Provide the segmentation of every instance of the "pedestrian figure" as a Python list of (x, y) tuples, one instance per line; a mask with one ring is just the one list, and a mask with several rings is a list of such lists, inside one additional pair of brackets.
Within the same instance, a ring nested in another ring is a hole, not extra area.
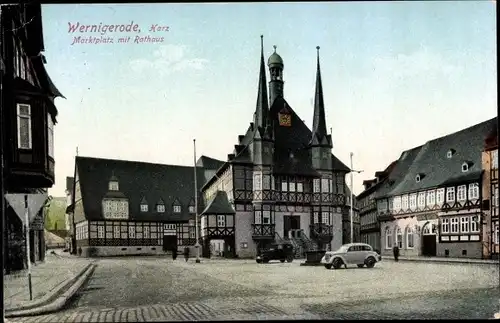
[(82, 254), (82, 249), (80, 246), (78, 249), (78, 256), (81, 256)]
[(397, 263), (399, 256), (399, 248), (398, 246), (394, 246), (393, 249), (394, 258)]
[(184, 252), (185, 261), (187, 262), (189, 257), (189, 253), (190, 253), (189, 247), (185, 247)]
[(172, 256), (173, 260), (176, 260), (177, 256), (177, 251), (178, 253), (177, 248), (174, 248), (172, 251)]

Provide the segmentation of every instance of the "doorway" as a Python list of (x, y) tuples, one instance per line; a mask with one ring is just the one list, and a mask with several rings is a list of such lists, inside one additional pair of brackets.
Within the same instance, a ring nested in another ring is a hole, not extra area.
[(436, 232), (435, 225), (432, 224), (428, 222), (424, 225), (424, 227), (422, 231), (422, 255), (425, 256), (430, 256), (428, 257), (436, 256), (437, 252), (436, 243)]
[(163, 238), (163, 251), (165, 252), (175, 250), (177, 250), (177, 236), (175, 235), (164, 235)]
[(284, 236), (282, 236), (286, 239), (288, 239), (289, 236), (288, 235), (290, 230), (293, 230), (300, 229), (300, 216), (285, 215), (283, 218), (284, 218), (284, 233), (283, 231)]

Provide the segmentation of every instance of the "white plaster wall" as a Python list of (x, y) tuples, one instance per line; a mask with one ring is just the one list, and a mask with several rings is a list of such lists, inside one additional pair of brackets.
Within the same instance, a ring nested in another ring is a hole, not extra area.
[[(380, 237), (381, 249), (381, 253), (387, 255), (393, 255), (392, 248), (388, 249), (386, 247), (386, 237), (385, 232), (387, 227), (390, 227), (392, 230), (393, 238), (392, 236), (393, 246), (397, 235), (397, 226), (401, 227), (403, 243), (403, 247), (400, 251), (400, 256), (415, 256), (419, 255), (420, 251), (420, 232), (415, 231), (415, 224), (421, 227), (428, 221), (417, 221), (416, 217), (408, 217), (410, 218), (398, 219), (393, 221), (381, 223), (381, 232)], [(407, 248), (407, 241), (405, 233), (405, 229), (409, 226), (413, 229), (414, 248)]]
[(342, 221), (342, 215), (343, 214), (334, 212), (333, 215), (333, 238), (331, 242), (331, 250), (335, 250), (339, 249), (342, 245), (343, 238)]
[(275, 231), (278, 233), (281, 238), (285, 238), (283, 235), (284, 225), (283, 212), (275, 212)]
[[(101, 246), (92, 247), (97, 250), (97, 256), (115, 256), (138, 255), (166, 255), (167, 253), (162, 250), (162, 246)], [(82, 256), (88, 257), (90, 247), (86, 246), (87, 247), (82, 247)], [(195, 253), (191, 251), (191, 256), (195, 257)], [(179, 257), (182, 257), (182, 254), (179, 254)]]
[[(235, 235), (236, 253), (239, 258), (250, 258), (256, 256), (257, 249), (255, 243), (252, 238), (252, 234), (253, 212), (243, 211), (237, 211), (235, 217)], [(242, 248), (241, 245), (243, 242), (247, 244), (247, 248)]]

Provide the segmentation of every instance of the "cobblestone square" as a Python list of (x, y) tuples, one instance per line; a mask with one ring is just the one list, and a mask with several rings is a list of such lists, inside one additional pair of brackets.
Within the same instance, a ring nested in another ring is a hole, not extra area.
[(402, 319), (423, 318), (491, 318), (500, 308), (499, 301), (498, 267), (494, 265), (449, 264), (381, 261), (372, 269), (352, 267), (336, 270), (327, 270), (323, 267), (301, 267), (299, 262), (258, 264), (253, 260), (204, 260), (197, 265), (192, 258), (188, 261), (146, 257), (142, 258), (118, 258), (100, 259), (93, 275), (68, 307), (60, 312), (49, 315), (10, 319), (15, 322), (107, 322), (158, 321), (274, 319), (371, 319), (398, 318)]

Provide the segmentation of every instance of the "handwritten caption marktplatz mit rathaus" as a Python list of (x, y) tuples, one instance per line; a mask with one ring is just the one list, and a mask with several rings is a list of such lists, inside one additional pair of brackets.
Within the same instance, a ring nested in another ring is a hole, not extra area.
[[(153, 24), (149, 27), (147, 35), (141, 35), (141, 30), (140, 25), (132, 21), (128, 24), (104, 24), (102, 23), (89, 25), (81, 24), (78, 22), (74, 23), (68, 22), (68, 32), (73, 37), (71, 45), (80, 44), (103, 44), (126, 43), (142, 44), (149, 43), (160, 43), (164, 42), (164, 33), (169, 32), (171, 27), (163, 24)], [(89, 35), (77, 35), (80, 34), (98, 34), (97, 36)], [(138, 35), (128, 35), (131, 33), (134, 33)], [(118, 34), (120, 36), (114, 36)]]

